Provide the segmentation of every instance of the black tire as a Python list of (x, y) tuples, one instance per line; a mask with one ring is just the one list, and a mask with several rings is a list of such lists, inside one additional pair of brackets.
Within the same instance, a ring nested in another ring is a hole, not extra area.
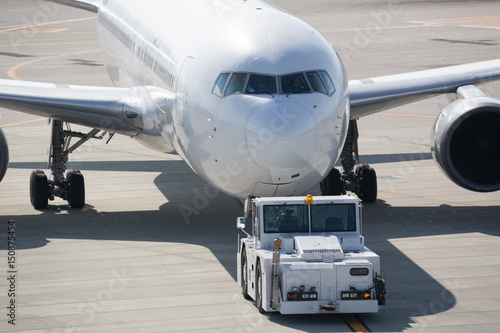
[(377, 198), (377, 182), (376, 173), (374, 169), (366, 165), (358, 169), (359, 185), (359, 190), (358, 197), (364, 202), (369, 202), (367, 203), (375, 202)]
[(322, 195), (339, 195), (343, 194), (344, 190), (343, 181), (342, 183), (341, 175), (339, 170), (335, 168), (333, 168), (325, 179), (320, 183), (320, 187)]
[(360, 176), (361, 169), (362, 170), (366, 168), (367, 168), (371, 167), (367, 164), (359, 164), (357, 165), (356, 166), (354, 171), (355, 175), (355, 176), (359, 178)]
[(255, 277), (256, 285), (255, 291), (256, 297), (255, 296), (256, 301), (256, 305), (260, 313), (262, 314), (266, 313), (266, 312), (263, 307), (262, 294), (262, 272), (261, 267), (260, 260), (257, 261), (256, 270), (256, 279)]
[(2, 180), (8, 168), (9, 160), (9, 151), (7, 142), (4, 134), (1, 128), (0, 129), (0, 181)]
[(252, 298), (248, 295), (248, 271), (247, 264), (246, 251), (245, 247), (242, 248), (241, 261), (241, 274), (242, 284), (241, 282), (242, 293), (243, 297), (248, 300)]
[(71, 207), (76, 209), (83, 208), (85, 204), (85, 191), (84, 178), (82, 174), (81, 174), (79, 170), (69, 170), (66, 175), (66, 179), (68, 182), (68, 197), (67, 201)]
[(31, 173), (30, 180), (30, 198), (32, 206), (36, 209), (46, 209), (48, 205), (49, 195), (49, 184), (46, 176), (44, 172), (40, 170), (36, 170)]

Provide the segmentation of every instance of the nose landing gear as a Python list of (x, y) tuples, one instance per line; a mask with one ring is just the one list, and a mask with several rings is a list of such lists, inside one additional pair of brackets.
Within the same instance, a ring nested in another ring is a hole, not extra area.
[(322, 195), (338, 195), (345, 194), (347, 190), (354, 193), (364, 202), (374, 202), (377, 197), (377, 180), (375, 170), (366, 164), (359, 164), (358, 141), (358, 132), (356, 120), (351, 120), (349, 124), (349, 128), (345, 144), (341, 156), (341, 161), (343, 170), (342, 175), (337, 169), (333, 168), (329, 174), (320, 184)]

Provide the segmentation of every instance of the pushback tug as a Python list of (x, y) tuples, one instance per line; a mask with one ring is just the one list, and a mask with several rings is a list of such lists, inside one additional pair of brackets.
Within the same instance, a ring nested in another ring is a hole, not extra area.
[[(369, 313), (378, 312), (379, 305), (385, 305), (385, 282), (381, 277), (379, 256), (365, 246), (362, 234), (361, 207), (360, 200), (352, 196), (324, 196), (314, 198), (310, 194), (306, 197), (279, 197), (255, 198), (245, 203), (245, 217), (237, 218), (237, 227), (243, 231), (247, 237), (240, 239), (237, 257), (237, 280), (242, 289), (242, 293), (245, 298), (255, 300), (260, 313), (279, 312), (283, 314), (350, 313)], [(251, 235), (244, 230), (246, 220), (251, 222)]]

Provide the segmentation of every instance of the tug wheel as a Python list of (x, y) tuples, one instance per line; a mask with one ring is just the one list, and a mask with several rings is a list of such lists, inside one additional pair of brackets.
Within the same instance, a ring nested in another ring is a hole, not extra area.
[(242, 285), (241, 283), (243, 297), (248, 300), (252, 298), (248, 295), (248, 271), (247, 264), (246, 251), (245, 247), (243, 247), (241, 257), (241, 273)]
[(257, 262), (256, 271), (256, 305), (260, 313), (263, 314), (267, 312), (263, 309), (262, 294), (262, 273), (260, 261)]

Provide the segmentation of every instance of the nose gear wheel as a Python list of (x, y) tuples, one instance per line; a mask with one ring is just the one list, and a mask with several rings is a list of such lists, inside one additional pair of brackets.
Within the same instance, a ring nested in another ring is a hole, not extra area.
[(320, 184), (321, 191), (322, 195), (339, 195), (344, 194), (348, 191), (355, 193), (363, 202), (372, 202), (376, 201), (377, 195), (377, 180), (375, 170), (367, 164), (359, 164), (358, 141), (359, 137), (356, 120), (351, 120), (349, 124), (349, 128), (346, 140), (341, 154), (342, 174), (334, 167), (325, 179)]

